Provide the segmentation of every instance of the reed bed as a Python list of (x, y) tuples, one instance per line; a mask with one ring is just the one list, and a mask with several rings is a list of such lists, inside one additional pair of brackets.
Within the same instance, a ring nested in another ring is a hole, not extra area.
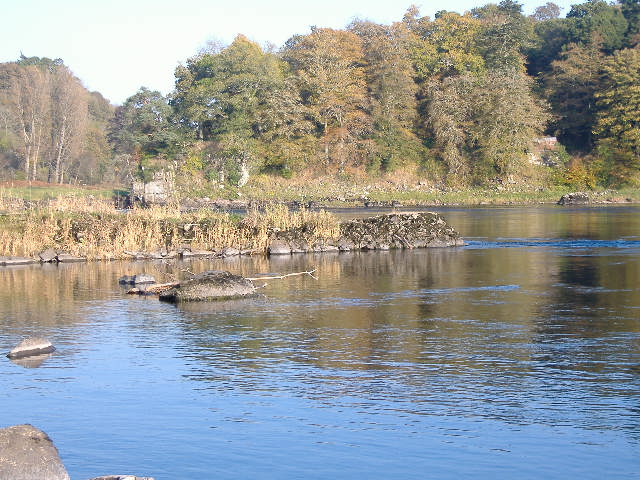
[(181, 249), (204, 250), (218, 250), (229, 247), (256, 252), (265, 252), (273, 236), (284, 230), (298, 232), (310, 243), (336, 237), (339, 232), (339, 224), (334, 216), (324, 211), (314, 212), (307, 210), (291, 211), (284, 205), (269, 206), (263, 210), (253, 209), (244, 216), (204, 210), (182, 215), (177, 204), (162, 207), (140, 208), (119, 212), (106, 200), (89, 197), (61, 197), (34, 206), (17, 208), (14, 204), (2, 199), (3, 213), (0, 217), (0, 255), (32, 257), (49, 248), (92, 259), (114, 259), (130, 257), (132, 253), (167, 253)]

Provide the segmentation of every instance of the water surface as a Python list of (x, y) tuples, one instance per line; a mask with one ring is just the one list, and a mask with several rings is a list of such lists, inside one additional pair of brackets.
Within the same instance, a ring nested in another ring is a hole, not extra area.
[[(0, 426), (31, 422), (51, 435), (73, 480), (114, 473), (149, 475), (159, 479), (238, 478), (370, 479), (549, 478), (640, 479), (640, 207), (561, 208), (557, 207), (439, 209), (469, 242), (462, 248), (294, 256), (290, 258), (245, 258), (172, 264), (123, 262), (4, 268), (0, 270), (0, 349), (7, 351), (26, 335), (48, 336), (59, 349), (35, 369), (0, 360)], [(317, 280), (307, 276), (268, 282), (257, 299), (178, 307), (149, 298), (127, 297), (116, 281), (123, 274), (146, 272), (166, 280), (181, 269), (197, 271), (220, 267), (244, 275), (317, 269)]]

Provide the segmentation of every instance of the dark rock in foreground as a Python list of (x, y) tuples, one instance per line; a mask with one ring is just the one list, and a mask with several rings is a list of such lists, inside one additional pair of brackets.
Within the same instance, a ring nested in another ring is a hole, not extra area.
[(0, 479), (7, 480), (69, 480), (69, 477), (56, 449), (51, 440), (44, 432), (30, 425), (26, 424), (0, 429)]
[(7, 357), (11, 359), (18, 359), (31, 356), (46, 354), (55, 351), (55, 347), (46, 339), (34, 337), (30, 337), (23, 340), (7, 354)]
[(212, 301), (229, 299), (247, 296), (255, 293), (256, 288), (252, 282), (241, 276), (235, 275), (225, 271), (205, 271), (186, 281), (182, 282), (177, 286), (160, 294), (160, 299), (169, 302), (208, 301)]
[(584, 192), (572, 192), (574, 193), (569, 193), (562, 196), (557, 203), (559, 205), (582, 205), (590, 203), (590, 198), (588, 193)]

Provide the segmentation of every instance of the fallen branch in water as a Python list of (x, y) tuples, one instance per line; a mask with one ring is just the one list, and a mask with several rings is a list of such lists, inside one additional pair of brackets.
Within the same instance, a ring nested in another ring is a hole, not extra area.
[(127, 291), (127, 294), (137, 294), (141, 295), (150, 294), (158, 294), (170, 289), (179, 285), (179, 282), (170, 282), (168, 283), (158, 284), (154, 284), (147, 287), (143, 289), (135, 287)]
[(317, 280), (319, 279), (312, 274), (317, 270), (316, 269), (309, 271), (297, 272), (280, 275), (267, 276), (255, 277), (244, 277), (248, 280), (254, 281), (263, 280), (282, 279), (293, 276), (308, 275)]

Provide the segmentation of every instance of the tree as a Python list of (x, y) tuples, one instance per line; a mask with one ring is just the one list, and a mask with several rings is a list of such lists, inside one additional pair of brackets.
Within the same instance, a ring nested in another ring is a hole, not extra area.
[(366, 65), (365, 70), (369, 96), (369, 102), (373, 125), (373, 136), (377, 146), (374, 155), (377, 160), (376, 164), (386, 170), (391, 170), (411, 160), (419, 161), (420, 142), (413, 131), (416, 119), (417, 95), (418, 88), (413, 78), (414, 72), (409, 54), (410, 38), (411, 34), (405, 24), (397, 23), (390, 26), (385, 26), (365, 21), (355, 21), (348, 27), (362, 39)]
[(371, 120), (367, 112), (367, 96), (365, 62), (362, 41), (355, 33), (330, 29), (313, 28), (309, 35), (293, 37), (287, 41), (282, 54), (291, 67), (302, 99), (321, 136), (324, 149), (324, 159), (327, 166), (334, 165), (341, 169), (349, 162), (355, 164), (362, 163), (368, 154), (364, 140), (371, 134)]
[[(213, 143), (219, 147), (218, 153), (211, 153), (211, 147), (207, 151), (207, 162), (232, 171), (226, 172), (232, 177), (240, 172), (248, 172), (250, 167), (258, 165), (257, 141), (265, 135), (273, 139), (273, 129), (295, 131), (295, 94), (287, 90), (285, 79), (285, 64), (272, 53), (264, 51), (256, 44), (240, 34), (232, 44), (213, 53), (202, 53), (188, 60), (186, 65), (176, 69), (176, 90), (171, 101), (182, 124), (188, 128), (195, 129), (200, 140)], [(293, 108), (281, 118), (276, 118), (275, 111), (285, 112), (287, 106)]]
[(48, 175), (48, 182), (63, 183), (65, 169), (72, 160), (78, 157), (80, 151), (83, 147), (83, 142), (88, 120), (88, 93), (67, 67), (60, 65), (51, 73), (51, 146)]
[(543, 6), (539, 6), (535, 9), (534, 13), (531, 17), (536, 21), (541, 22), (556, 19), (558, 18), (561, 12), (562, 8), (556, 4), (552, 2), (548, 2)]
[(627, 49), (616, 52), (604, 62), (602, 69), (603, 75), (603, 87), (595, 94), (598, 110), (594, 131), (597, 135), (599, 151), (606, 157), (610, 164), (610, 174), (614, 176), (617, 183), (625, 183), (634, 180), (639, 181), (640, 160), (640, 49), (636, 47), (632, 49)]
[(602, 88), (600, 72), (604, 57), (598, 44), (583, 45), (571, 44), (560, 56), (558, 60), (552, 62), (550, 72), (544, 76), (545, 91), (555, 117), (549, 128), (569, 150), (588, 152), (593, 148), (593, 129), (596, 112), (596, 92)]
[(533, 139), (543, 130), (547, 117), (544, 107), (532, 94), (532, 81), (525, 73), (515, 69), (511, 71), (489, 71), (479, 76), (467, 75), (446, 78), (437, 83), (433, 83), (430, 92), (428, 106), (429, 122), (439, 154), (448, 167), (449, 180), (454, 183), (473, 181), (480, 184), (496, 176), (505, 179), (511, 175), (523, 173), (525, 159)]
[(597, 44), (605, 53), (610, 53), (624, 45), (626, 33), (629, 25), (622, 12), (618, 6), (608, 4), (603, 0), (588, 0), (587, 2), (573, 6), (567, 16), (569, 23), (569, 35), (570, 41), (584, 45)]
[(472, 14), (481, 21), (482, 27), (477, 39), (478, 48), (484, 59), (488, 69), (502, 69), (506, 71), (523, 68), (524, 63), (523, 52), (529, 47), (533, 37), (533, 22), (522, 14), (522, 5), (512, 0), (502, 0), (498, 5), (490, 4), (480, 8), (473, 9)]
[(19, 155), (22, 159), (24, 175), (26, 179), (36, 179), (42, 156), (42, 152), (46, 147), (49, 134), (50, 86), (50, 75), (36, 66), (31, 65), (21, 66), (15, 63), (0, 64), (0, 104), (10, 117), (17, 141), (16, 147)]

